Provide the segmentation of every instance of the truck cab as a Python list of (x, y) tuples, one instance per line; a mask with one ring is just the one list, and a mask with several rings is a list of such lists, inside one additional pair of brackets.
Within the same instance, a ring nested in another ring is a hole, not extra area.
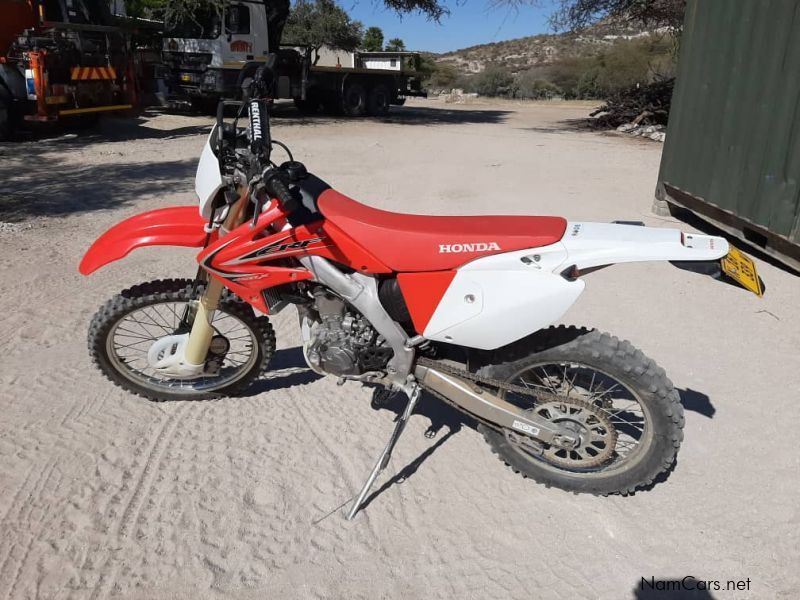
[(213, 6), (205, 6), (196, 13), (194, 19), (185, 19), (166, 28), (163, 42), (164, 78), (173, 98), (178, 101), (205, 98), (212, 100), (231, 95), (241, 69), (248, 62), (265, 60), (270, 51), (268, 14), (264, 2), (243, 1), (229, 4), (222, 11)]

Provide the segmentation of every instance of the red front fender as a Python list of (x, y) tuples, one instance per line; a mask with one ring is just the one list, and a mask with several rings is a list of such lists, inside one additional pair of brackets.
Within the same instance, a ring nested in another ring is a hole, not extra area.
[(134, 216), (119, 223), (109, 229), (96, 240), (85, 254), (79, 266), (80, 274), (88, 275), (104, 265), (122, 258), (138, 247), (157, 245), (192, 247), (201, 247), (205, 240), (206, 234), (204, 230), (205, 221), (199, 213), (197, 206), (181, 206), (150, 211)]

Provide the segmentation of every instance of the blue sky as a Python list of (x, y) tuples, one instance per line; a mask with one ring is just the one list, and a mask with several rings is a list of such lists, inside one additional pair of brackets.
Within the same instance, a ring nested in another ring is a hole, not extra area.
[(430, 21), (426, 17), (414, 14), (401, 16), (385, 7), (381, 0), (338, 0), (339, 4), (355, 19), (361, 21), (365, 27), (377, 26), (382, 29), (386, 40), (395, 37), (403, 39), (408, 49), (443, 52), (480, 44), (551, 32), (547, 20), (552, 10), (553, 0), (540, 0), (536, 6), (521, 7), (518, 11), (500, 8), (490, 8), (488, 0), (443, 0), (450, 9), (452, 14), (443, 18), (440, 24)]

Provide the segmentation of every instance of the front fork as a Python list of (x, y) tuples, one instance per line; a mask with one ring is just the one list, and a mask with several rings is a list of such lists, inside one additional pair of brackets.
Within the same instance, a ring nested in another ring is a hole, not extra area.
[[(213, 277), (208, 277), (205, 289), (199, 300), (192, 327), (185, 349), (184, 359), (187, 364), (197, 367), (204, 366), (214, 331), (212, 322), (224, 288), (223, 284)], [(224, 236), (243, 222), (243, 213), (249, 194), (249, 189), (237, 190), (239, 198), (235, 203), (231, 205), (227, 216), (219, 230), (220, 236)]]
[(199, 301), (191, 331), (186, 345), (185, 358), (186, 363), (195, 366), (204, 365), (214, 331), (212, 324), (214, 315), (219, 303), (224, 286), (217, 280), (213, 278), (209, 278), (207, 285)]

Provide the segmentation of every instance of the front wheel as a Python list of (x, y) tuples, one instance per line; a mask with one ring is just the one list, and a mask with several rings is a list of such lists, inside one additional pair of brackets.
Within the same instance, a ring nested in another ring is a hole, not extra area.
[(212, 320), (215, 332), (212, 344), (222, 349), (212, 359), (219, 362), (210, 373), (187, 379), (171, 378), (153, 369), (148, 354), (158, 340), (170, 336), (189, 332), (184, 324), (186, 311), (192, 311), (192, 301), (198, 299), (203, 290), (202, 285), (194, 293), (191, 280), (171, 279), (144, 283), (125, 290), (108, 301), (96, 313), (89, 328), (88, 343), (93, 362), (112, 382), (129, 391), (152, 400), (199, 400), (241, 393), (266, 369), (275, 349), (275, 334), (267, 317), (257, 317), (250, 306), (225, 290)]
[(570, 491), (601, 495), (630, 493), (653, 482), (658, 475), (671, 467), (682, 440), (683, 412), (677, 392), (663, 370), (628, 342), (594, 330), (560, 327), (553, 327), (495, 352), (492, 358), (479, 371), (479, 375), (544, 393), (539, 403), (533, 396), (511, 392), (502, 393), (506, 400), (543, 418), (573, 430), (580, 440), (579, 446), (571, 450), (546, 446), (534, 447), (511, 430), (500, 430), (481, 425), (480, 429), (493, 451), (513, 470), (540, 483)]

